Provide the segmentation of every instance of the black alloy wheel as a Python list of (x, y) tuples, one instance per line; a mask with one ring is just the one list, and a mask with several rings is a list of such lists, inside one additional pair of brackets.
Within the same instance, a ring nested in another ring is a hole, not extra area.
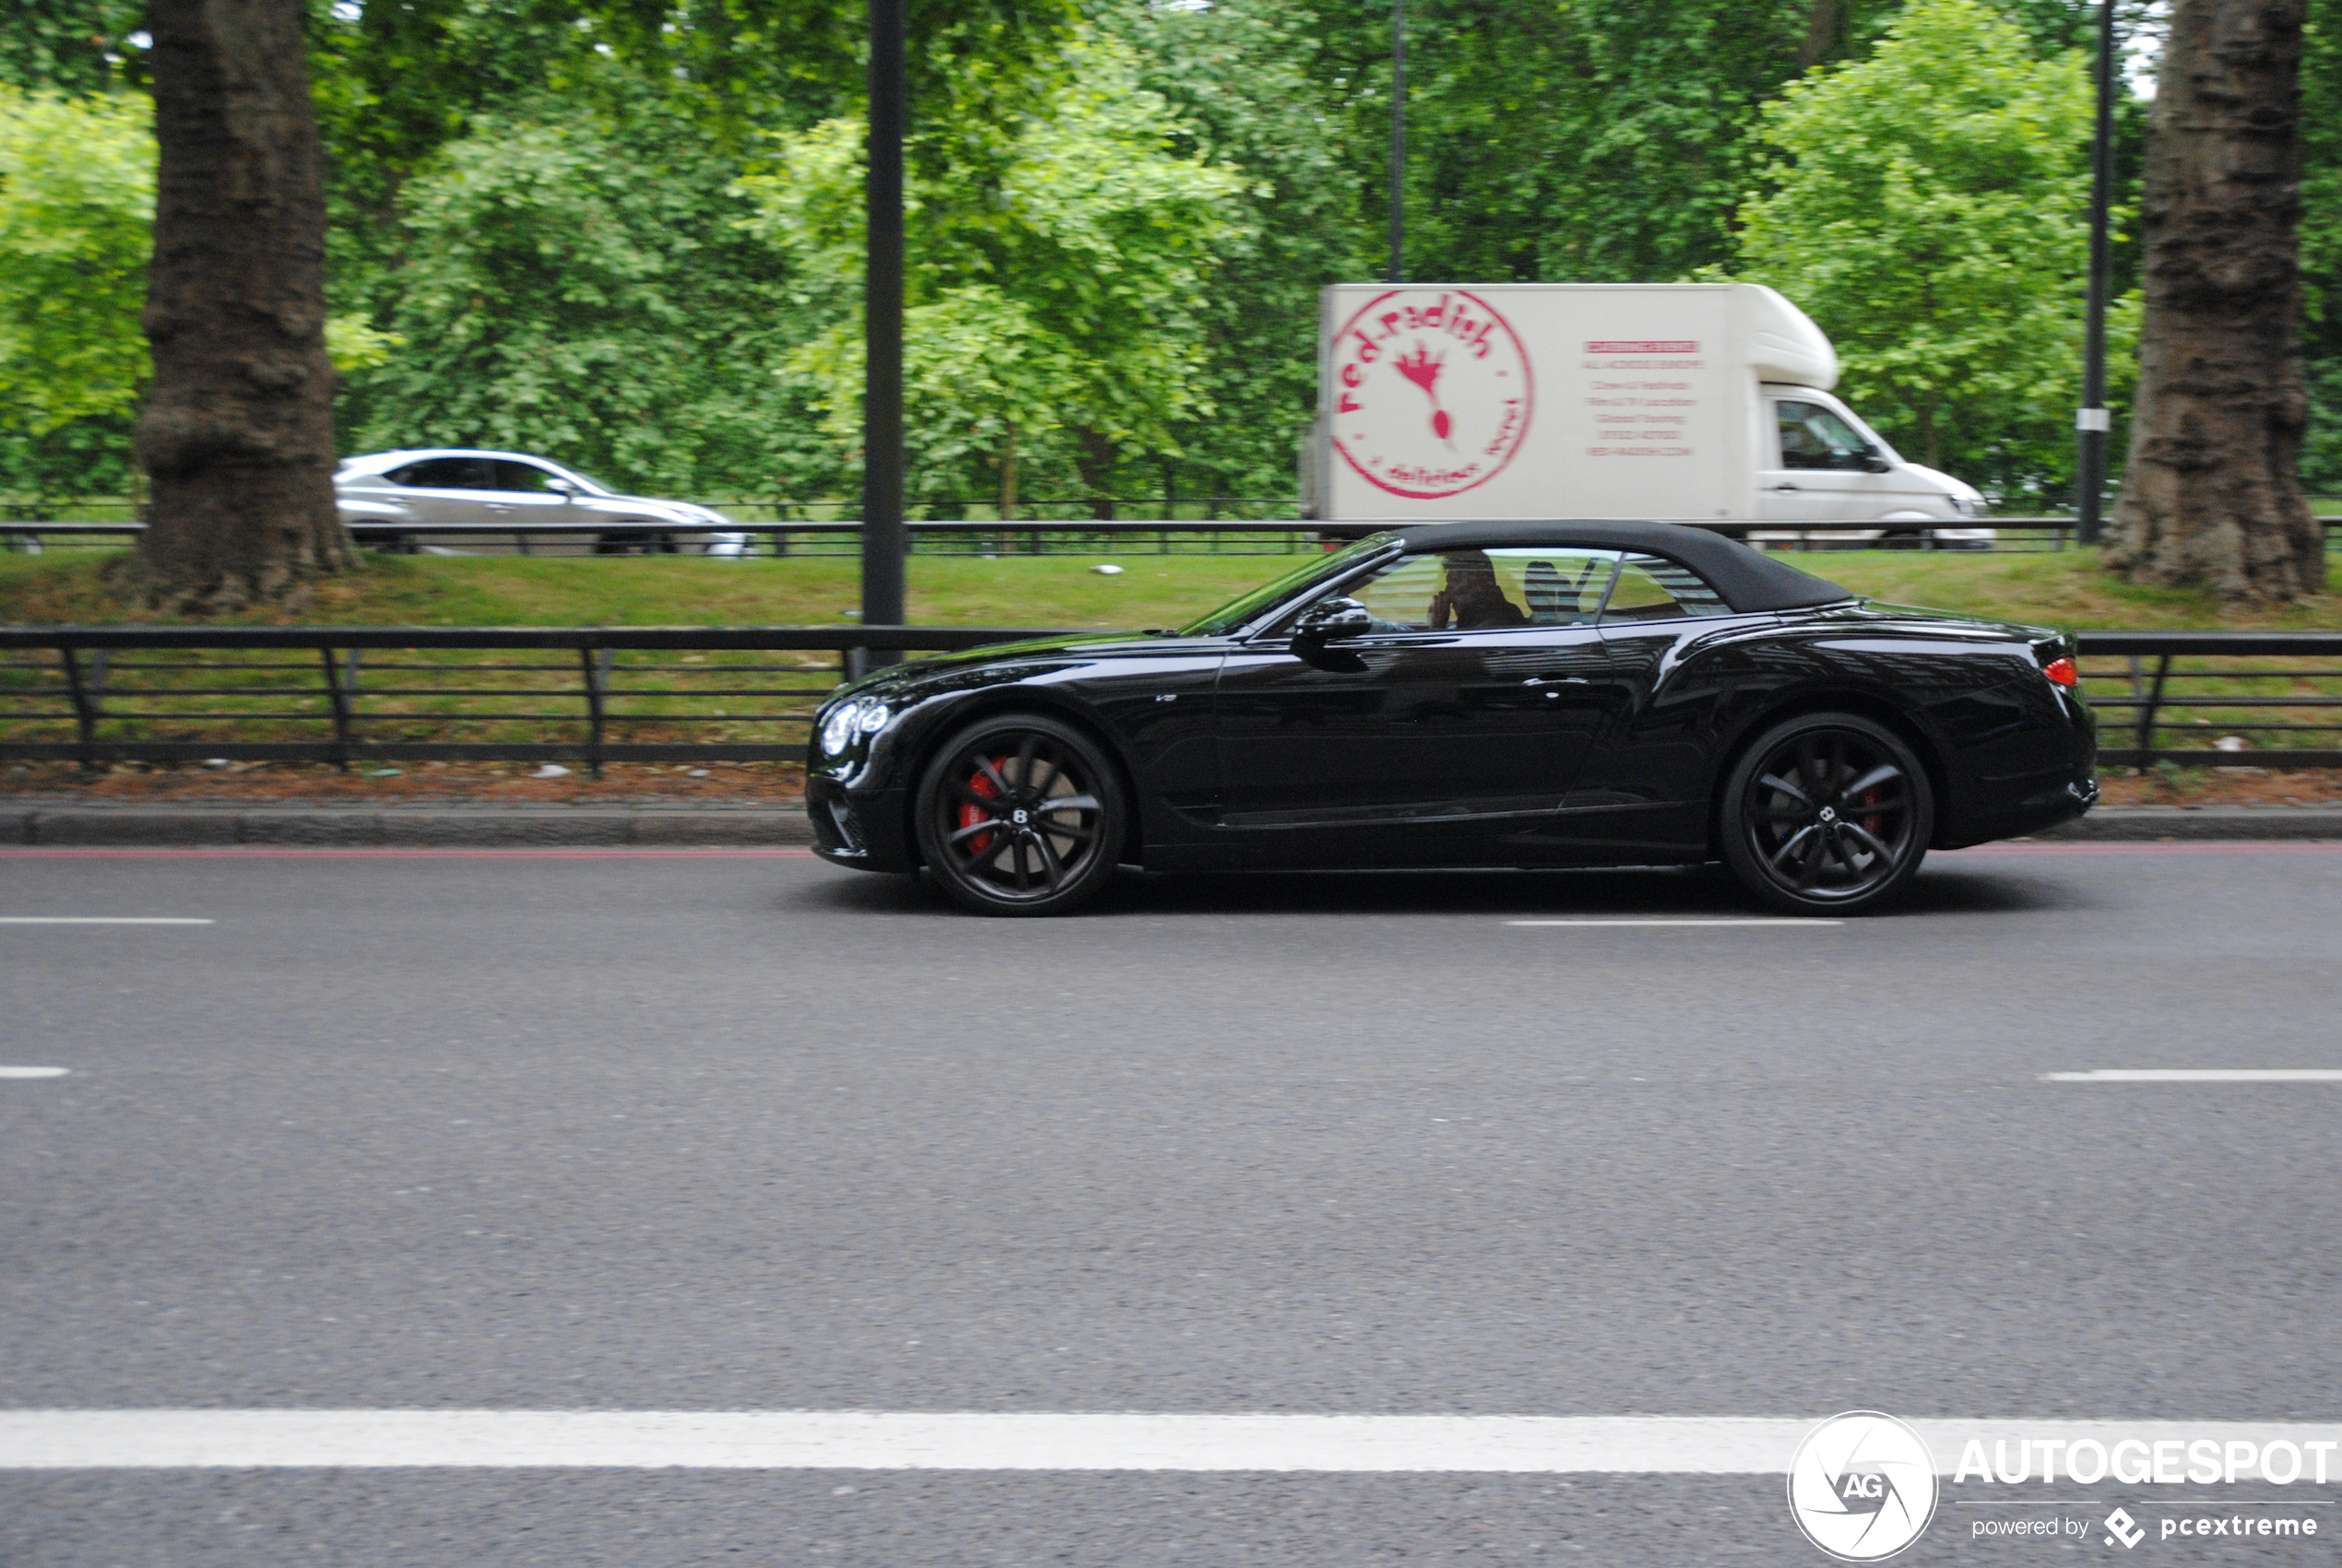
[(1112, 877), (1128, 821), (1116, 773), (1094, 743), (1071, 727), (1042, 715), (1012, 714), (980, 722), (958, 733), (938, 749), (925, 771), (915, 805), (917, 831), (925, 864), (946, 890), (963, 905), (981, 913), (1017, 915), (1054, 914), (1070, 911), (1096, 894)]
[(1851, 914), (1874, 908), (1901, 890), (1917, 872), (1934, 831), (1934, 803), (1927, 775), (1908, 745), (1886, 727), (1853, 714), (1818, 713), (1792, 719), (1764, 734), (1744, 755), (1726, 784), (1720, 824), (1726, 860), (1748, 889), (1775, 907), (1800, 913)]

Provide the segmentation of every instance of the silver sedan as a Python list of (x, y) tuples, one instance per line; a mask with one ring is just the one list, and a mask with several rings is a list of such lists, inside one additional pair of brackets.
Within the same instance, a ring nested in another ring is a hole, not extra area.
[[(363, 541), (389, 539), (395, 548), (476, 548), (497, 538), (476, 531), (515, 523), (609, 524), (608, 529), (588, 536), (594, 554), (692, 552), (734, 559), (747, 554), (750, 536), (743, 532), (664, 533), (661, 525), (726, 524), (733, 521), (708, 508), (687, 502), (623, 495), (575, 470), (531, 454), (469, 449), (432, 449), (388, 452), (350, 457), (343, 462), (334, 478), (340, 517)], [(513, 535), (522, 549), (529, 548), (526, 535)]]

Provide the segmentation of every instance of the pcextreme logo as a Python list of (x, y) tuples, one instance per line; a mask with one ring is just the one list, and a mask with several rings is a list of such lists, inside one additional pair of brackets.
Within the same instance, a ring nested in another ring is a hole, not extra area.
[(1937, 1503), (1937, 1477), (1932, 1453), (1915, 1430), (1898, 1419), (1875, 1411), (1850, 1411), (1823, 1421), (1804, 1438), (1792, 1460), (1787, 1493), (1792, 1517), (1810, 1542), (1830, 1557), (1848, 1562), (1872, 1562), (1893, 1557), (1920, 1537), (1932, 1519)]

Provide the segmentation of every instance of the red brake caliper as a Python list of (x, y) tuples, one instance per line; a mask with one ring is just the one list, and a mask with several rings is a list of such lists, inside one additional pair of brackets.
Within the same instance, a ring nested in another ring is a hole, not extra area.
[[(980, 771), (969, 779), (969, 788), (972, 793), (988, 799), (997, 797), (999, 793), (987, 775)], [(963, 803), (959, 809), (959, 826), (964, 829), (988, 819), (988, 814), (972, 803)], [(972, 857), (982, 857), (992, 845), (994, 834), (988, 831), (975, 835), (969, 842), (969, 852)], [(991, 760), (993, 768), (997, 771), (1005, 767), (1008, 759), (1004, 756)]]

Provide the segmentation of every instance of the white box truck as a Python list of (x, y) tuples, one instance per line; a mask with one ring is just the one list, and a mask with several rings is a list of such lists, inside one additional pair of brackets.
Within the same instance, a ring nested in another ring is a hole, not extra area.
[[(1981, 515), (1981, 493), (1957, 478), (1907, 461), (1834, 395), (1838, 359), (1825, 334), (1792, 302), (1769, 288), (1746, 284), (1520, 284), (1508, 285), (1333, 285), (1322, 293), (1319, 409), (1303, 465), (1307, 515), (1336, 522), (1549, 519), (1726, 520), (1786, 525), (1807, 521), (1957, 524)], [(1957, 526), (1862, 531), (1846, 541), (1932, 534), (1939, 544), (1983, 544), (1990, 529)]]

